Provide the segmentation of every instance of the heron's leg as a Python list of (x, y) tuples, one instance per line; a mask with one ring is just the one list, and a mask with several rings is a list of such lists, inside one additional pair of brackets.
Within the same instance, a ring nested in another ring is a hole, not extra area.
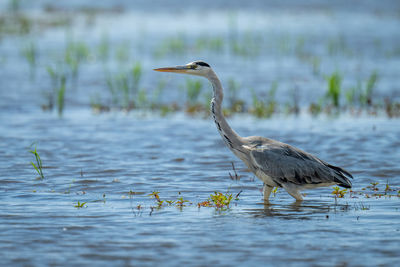
[(297, 187), (293, 185), (293, 186), (290, 184), (283, 184), (282, 186), (288, 193), (289, 194), (297, 200), (295, 201), (303, 201), (303, 198)]
[(269, 200), (270, 195), (273, 189), (273, 187), (268, 185), (265, 183), (264, 182), (263, 189), (264, 201), (268, 202)]

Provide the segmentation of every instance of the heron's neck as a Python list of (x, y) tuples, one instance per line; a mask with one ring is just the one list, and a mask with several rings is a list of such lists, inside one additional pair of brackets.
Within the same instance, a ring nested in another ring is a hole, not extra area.
[(211, 102), (211, 111), (214, 121), (221, 136), (224, 141), (228, 147), (232, 150), (234, 150), (243, 144), (242, 138), (233, 130), (227, 122), (223, 114), (222, 107), (223, 93), (223, 89), (221, 83), (215, 73), (212, 71), (208, 77), (209, 81), (212, 83), (213, 89), (213, 98)]

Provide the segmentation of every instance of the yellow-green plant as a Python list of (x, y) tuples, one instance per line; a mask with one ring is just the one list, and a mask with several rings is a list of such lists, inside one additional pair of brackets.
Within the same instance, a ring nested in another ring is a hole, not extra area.
[(73, 206), (76, 208), (82, 208), (86, 206), (84, 205), (88, 202), (82, 202), (78, 201), (76, 205)]
[(331, 194), (335, 195), (336, 198), (343, 198), (347, 192), (347, 189), (341, 189), (341, 188), (337, 186), (332, 188), (335, 190), (331, 192), (333, 193)]
[(228, 193), (224, 194), (220, 192), (214, 192), (214, 194), (211, 194), (209, 198), (210, 203), (211, 203), (218, 209), (227, 209), (230, 207), (230, 203), (233, 197), (231, 196), (233, 195)]

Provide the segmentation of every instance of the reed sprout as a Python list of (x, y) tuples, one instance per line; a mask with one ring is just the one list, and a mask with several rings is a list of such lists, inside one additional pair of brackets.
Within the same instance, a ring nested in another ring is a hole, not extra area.
[(197, 80), (191, 79), (186, 79), (186, 87), (185, 85), (186, 91), (186, 111), (190, 114), (198, 112), (203, 110), (203, 106), (200, 104), (199, 99), (203, 86), (203, 84), (200, 80), (196, 79)]
[(127, 110), (134, 109), (139, 102), (143, 108), (144, 101), (148, 99), (145, 94), (147, 92), (144, 90), (139, 91), (140, 84), (142, 73), (142, 68), (140, 62), (134, 64), (130, 70), (121, 72), (114, 75), (108, 75), (106, 79), (106, 83), (110, 93), (113, 105), (115, 105)]
[(29, 150), (29, 152), (33, 154), (35, 158), (35, 162), (31, 162), (31, 164), (39, 175), (40, 177), (40, 179), (44, 179), (43, 168), (42, 161), (37, 151), (36, 145), (34, 149), (35, 150)]
[(103, 34), (101, 38), (100, 44), (99, 44), (97, 49), (98, 51), (98, 56), (100, 60), (104, 63), (107, 61), (108, 61), (110, 54), (110, 42), (109, 38), (107, 34)]
[(278, 87), (278, 83), (277, 82), (273, 82), (270, 87), (269, 91), (267, 92), (268, 96), (267, 99), (263, 99), (256, 95), (254, 91), (252, 93), (253, 105), (250, 111), (250, 113), (254, 115), (259, 118), (267, 118), (272, 117), (273, 113), (277, 111), (277, 103), (275, 99), (275, 95)]
[(47, 103), (41, 107), (45, 110), (53, 110), (54, 106), (57, 106), (57, 111), (60, 117), (62, 115), (64, 110), (65, 104), (65, 99), (66, 87), (67, 77), (65, 73), (60, 66), (57, 67), (47, 66), (46, 70), (50, 77), (51, 85), (51, 90), (45, 94), (47, 99)]
[(22, 54), (28, 63), (30, 71), (30, 76), (32, 79), (35, 75), (35, 71), (37, 62), (37, 57), (38, 51), (37, 53), (37, 48), (34, 42), (30, 41), (27, 45), (23, 47), (22, 52)]
[(335, 108), (339, 108), (340, 104), (340, 100), (341, 88), (342, 79), (341, 75), (337, 72), (334, 73), (327, 77), (328, 87), (327, 93), (326, 96), (327, 98)]
[(88, 59), (89, 55), (89, 49), (85, 43), (81, 42), (75, 42), (71, 40), (67, 43), (67, 44), (64, 55), (64, 60), (66, 64), (71, 72), (72, 78), (75, 80), (77, 80), (80, 67), (82, 62), (86, 61)]

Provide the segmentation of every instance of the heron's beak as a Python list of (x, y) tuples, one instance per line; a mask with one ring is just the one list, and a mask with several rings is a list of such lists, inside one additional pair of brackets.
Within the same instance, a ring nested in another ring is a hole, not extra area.
[(186, 73), (187, 71), (187, 70), (191, 69), (191, 67), (187, 65), (185, 66), (168, 67), (162, 68), (157, 68), (153, 70), (161, 72), (167, 72), (182, 73)]

